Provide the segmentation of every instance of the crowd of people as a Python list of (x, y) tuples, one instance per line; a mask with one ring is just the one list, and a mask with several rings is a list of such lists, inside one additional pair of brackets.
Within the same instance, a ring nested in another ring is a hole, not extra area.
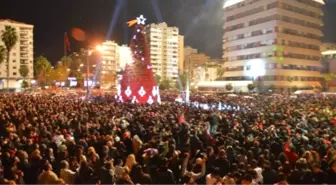
[[(206, 109), (198, 106), (190, 106), (172, 101), (172, 95), (161, 94), (162, 104), (142, 105), (116, 102), (113, 95), (105, 94), (87, 101), (74, 93), (62, 96), (46, 94), (0, 94), (0, 155), (1, 159), (0, 170), (0, 183), (5, 184), (255, 184), (336, 184), (336, 97), (301, 96), (294, 98), (284, 95), (254, 95), (250, 97), (239, 95), (235, 97), (223, 96), (202, 97), (202, 101), (210, 104), (233, 105), (241, 107), (240, 109), (218, 109), (217, 105)], [(191, 97), (195, 102), (197, 97)]]

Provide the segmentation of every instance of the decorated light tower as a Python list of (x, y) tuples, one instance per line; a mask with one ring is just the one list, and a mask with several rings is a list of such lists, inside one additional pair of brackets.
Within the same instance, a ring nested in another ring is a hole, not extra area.
[(134, 103), (144, 104), (147, 103), (151, 104), (156, 102), (160, 103), (160, 99), (159, 88), (156, 84), (153, 72), (151, 63), (145, 34), (143, 30), (145, 23), (145, 19), (142, 14), (141, 16), (134, 20), (127, 22), (129, 27), (134, 26), (134, 32), (130, 44), (133, 59), (133, 63), (126, 66), (123, 72), (120, 80), (120, 84), (118, 88), (118, 97), (119, 101), (124, 102), (130, 101)]

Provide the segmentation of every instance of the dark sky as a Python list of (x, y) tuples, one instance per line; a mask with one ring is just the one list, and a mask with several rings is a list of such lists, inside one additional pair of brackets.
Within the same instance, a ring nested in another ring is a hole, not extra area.
[[(69, 32), (73, 28), (79, 28), (85, 31), (88, 36), (86, 42), (79, 42), (70, 37), (71, 47), (73, 51), (79, 50), (79, 48), (97, 44), (109, 37), (107, 33), (111, 30), (113, 30), (112, 34), (110, 38), (121, 44), (128, 43), (128, 39), (132, 30), (124, 26), (126, 22), (141, 14), (147, 17), (147, 23), (155, 23), (163, 21), (167, 22), (169, 26), (176, 26), (180, 29), (180, 33), (185, 36), (185, 44), (198, 49), (215, 58), (220, 58), (222, 47), (222, 38), (223, 32), (222, 25), (223, 23), (222, 18), (223, 14), (222, 5), (223, 0), (1, 0), (0, 15), (0, 19), (4, 19), (8, 18), (34, 25), (34, 38), (35, 56), (44, 55), (54, 63), (63, 55), (63, 38), (64, 32)], [(327, 3), (324, 9), (325, 15), (324, 19), (325, 23), (324, 32), (325, 36), (324, 41), (331, 42), (336, 42), (336, 0), (326, 0)], [(119, 12), (117, 7), (122, 7)], [(111, 26), (115, 22), (115, 27)]]

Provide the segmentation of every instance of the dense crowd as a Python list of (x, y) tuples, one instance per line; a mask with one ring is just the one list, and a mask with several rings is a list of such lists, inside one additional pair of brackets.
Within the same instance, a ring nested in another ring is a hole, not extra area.
[[(173, 101), (173, 94), (162, 95), (163, 104), (139, 105), (130, 103), (120, 104), (115, 101), (114, 96), (106, 94), (87, 101), (74, 93), (62, 96), (45, 94), (28, 94), (0, 94), (0, 150), (1, 162), (0, 166), (1, 184), (148, 184), (271, 184), (336, 184), (336, 97), (325, 97), (303, 96), (295, 98), (283, 95), (254, 95), (250, 97), (208, 96), (192, 97), (193, 101), (200, 101), (213, 105), (206, 109), (196, 106), (187, 106)], [(217, 106), (220, 102), (222, 106), (239, 105), (240, 109), (223, 109), (219, 111)]]

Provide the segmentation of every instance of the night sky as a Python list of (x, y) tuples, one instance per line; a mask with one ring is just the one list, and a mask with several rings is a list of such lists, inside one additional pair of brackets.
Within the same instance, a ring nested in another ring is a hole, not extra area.
[[(63, 54), (63, 38), (64, 32), (69, 32), (73, 28), (79, 28), (85, 31), (87, 36), (87, 40), (83, 42), (79, 42), (73, 39), (69, 33), (72, 51), (77, 51), (82, 47), (86, 47), (89, 45), (95, 45), (107, 39), (111, 39), (120, 44), (127, 44), (129, 40), (132, 29), (126, 28), (124, 23), (142, 14), (147, 18), (147, 23), (156, 23), (164, 21), (170, 26), (176, 26), (180, 29), (180, 33), (185, 36), (185, 45), (189, 45), (215, 58), (221, 58), (223, 28), (222, 30), (222, 20), (223, 14), (222, 4), (223, 0), (2, 0), (0, 10), (0, 19), (10, 19), (34, 25), (34, 45), (35, 57), (42, 55), (46, 56), (54, 64)], [(325, 14), (324, 19), (325, 24), (324, 29), (324, 41), (329, 42), (336, 42), (336, 0), (326, 0), (326, 5), (324, 9)]]

